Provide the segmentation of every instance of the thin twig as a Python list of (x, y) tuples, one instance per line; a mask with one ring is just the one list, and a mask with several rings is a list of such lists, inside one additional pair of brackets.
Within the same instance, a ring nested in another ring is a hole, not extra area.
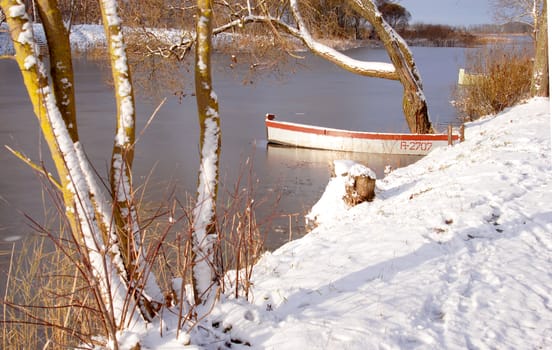
[(52, 174), (46, 171), (43, 167), (39, 165), (34, 163), (31, 159), (27, 157), (22, 153), (13, 149), (9, 146), (5, 145), (5, 148), (22, 161), (33, 169), (42, 174), (54, 185), (55, 185), (57, 189), (62, 190), (62, 187), (60, 183), (54, 178)]
[(147, 121), (145, 126), (144, 127), (140, 132), (133, 145), (132, 144), (133, 148), (138, 142), (141, 137), (142, 137), (146, 130), (147, 129), (162, 106), (163, 106), (167, 99), (167, 97), (165, 97), (159, 104), (153, 112)]

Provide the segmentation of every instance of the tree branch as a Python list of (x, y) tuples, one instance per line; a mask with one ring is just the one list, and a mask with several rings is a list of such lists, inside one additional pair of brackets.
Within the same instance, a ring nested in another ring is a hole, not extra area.
[(42, 174), (59, 190), (62, 191), (62, 185), (56, 180), (52, 174), (48, 172), (41, 166), (35, 163), (29, 158), (27, 157), (22, 153), (13, 149), (5, 144), (5, 148), (15, 156), (33, 169)]
[(394, 65), (390, 63), (361, 61), (353, 59), (333, 49), (314, 40), (308, 31), (300, 12), (297, 0), (290, 0), (290, 4), (293, 16), (298, 25), (299, 37), (308, 48), (314, 53), (347, 70), (360, 75), (394, 80), (398, 80), (398, 76)]

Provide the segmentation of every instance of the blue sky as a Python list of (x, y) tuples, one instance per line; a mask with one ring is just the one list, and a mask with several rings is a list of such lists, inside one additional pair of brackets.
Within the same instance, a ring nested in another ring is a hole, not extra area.
[(410, 24), (419, 22), (437, 24), (460, 25), (467, 25), (493, 23), (493, 15), (488, 0), (402, 0), (397, 1), (410, 12), (412, 16)]

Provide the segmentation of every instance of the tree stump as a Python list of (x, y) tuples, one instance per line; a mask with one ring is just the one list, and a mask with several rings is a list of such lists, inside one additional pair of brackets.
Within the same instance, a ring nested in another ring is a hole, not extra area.
[(345, 194), (343, 197), (344, 202), (350, 207), (366, 201), (371, 202), (375, 196), (375, 187), (376, 175), (371, 169), (361, 164), (351, 161), (334, 161), (332, 164), (332, 177), (341, 176), (345, 177)]
[(374, 199), (375, 195), (375, 179), (365, 174), (359, 175), (353, 175), (349, 174), (349, 181), (346, 183), (345, 190), (346, 193), (343, 199), (347, 205), (351, 207), (366, 201), (370, 202)]

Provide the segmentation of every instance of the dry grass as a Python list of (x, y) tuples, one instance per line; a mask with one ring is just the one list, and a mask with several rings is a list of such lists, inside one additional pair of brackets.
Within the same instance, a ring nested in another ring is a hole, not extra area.
[(3, 301), (2, 332), (2, 349), (54, 349), (68, 346), (76, 348), (90, 342), (94, 334), (100, 334), (101, 318), (94, 306), (87, 281), (83, 279), (78, 267), (70, 256), (63, 252), (63, 249), (70, 249), (65, 238), (60, 238), (56, 244), (61, 244), (64, 248), (53, 249), (51, 237), (36, 234), (21, 242), (15, 243), (10, 264), (10, 272)]
[[(63, 220), (59, 220), (59, 224), (48, 223), (45, 227), (30, 219), (36, 232), (13, 246), (8, 276), (3, 299), (2, 332), (1, 349), (35, 349), (90, 348), (98, 344), (110, 333), (111, 314), (106, 313), (106, 309), (98, 295), (97, 285), (90, 273), (90, 263)], [(164, 238), (165, 231), (159, 231), (157, 236), (146, 240), (148, 256), (156, 257), (159, 247), (159, 242)], [(59, 204), (60, 200), (54, 193), (52, 199), (56, 208)], [(61, 209), (57, 207), (57, 215), (63, 215)], [(54, 218), (55, 213), (48, 216)]]
[(508, 107), (512, 106), (529, 97), (531, 83), (532, 65), (532, 56), (527, 50), (521, 49), (509, 45), (507, 46), (485, 47), (468, 54), (466, 61), (466, 71), (476, 75), (469, 84), (456, 87), (454, 94), (455, 106), (462, 120), (474, 120), (486, 115), (498, 113)]
[[(272, 219), (270, 215), (262, 221), (258, 221), (255, 214), (260, 206), (272, 204), (274, 209), (278, 199), (271, 204), (266, 198), (262, 200), (255, 200), (255, 189), (258, 181), (254, 180), (251, 171), (251, 166), (248, 174), (244, 173), (244, 167), (234, 187), (224, 192), (226, 196), (226, 205), (223, 210), (224, 214), (219, 217), (218, 226), (224, 271), (226, 277), (230, 280), (229, 287), (233, 288), (233, 293), (236, 298), (242, 296), (249, 299), (254, 264), (257, 262), (264, 250), (264, 242), (265, 238), (263, 232), (270, 226)], [(250, 165), (249, 159), (245, 163)]]

